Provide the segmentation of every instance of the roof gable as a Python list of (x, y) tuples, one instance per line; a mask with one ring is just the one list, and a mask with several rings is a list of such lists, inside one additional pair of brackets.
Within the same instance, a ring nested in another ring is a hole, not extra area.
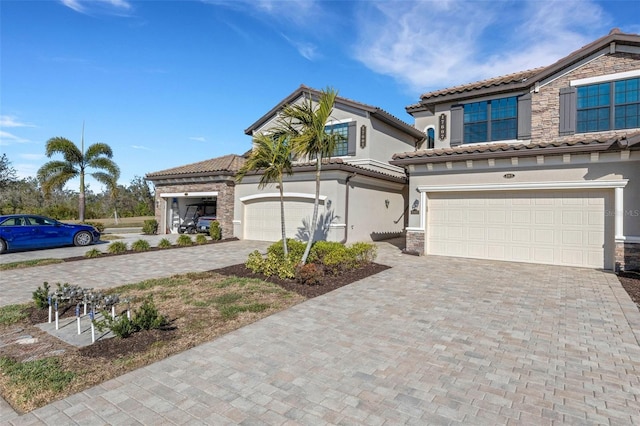
[[(362, 103), (342, 97), (336, 96), (336, 106), (343, 105), (350, 108), (354, 108), (363, 111), (380, 120), (416, 138), (421, 139), (425, 137), (423, 133), (411, 125), (380, 108)], [(252, 136), (254, 132), (276, 116), (285, 106), (294, 103), (300, 98), (310, 96), (315, 99), (319, 98), (322, 93), (321, 91), (301, 84), (297, 89), (277, 104), (264, 115), (246, 129), (244, 134)]]

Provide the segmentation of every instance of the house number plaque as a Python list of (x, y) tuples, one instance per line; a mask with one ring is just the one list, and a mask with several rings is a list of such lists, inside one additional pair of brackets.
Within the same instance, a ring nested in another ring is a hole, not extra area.
[(443, 112), (439, 117), (439, 140), (442, 140), (441, 141), (446, 139), (446, 132), (447, 118), (446, 116)]

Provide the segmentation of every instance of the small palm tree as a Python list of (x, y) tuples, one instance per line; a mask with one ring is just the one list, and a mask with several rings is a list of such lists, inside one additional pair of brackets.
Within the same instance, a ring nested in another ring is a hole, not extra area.
[[(85, 175), (88, 174), (104, 185), (113, 190), (121, 171), (112, 159), (113, 153), (109, 145), (102, 143), (91, 144), (84, 152), (84, 136), (82, 140), (82, 147), (78, 148), (74, 143), (64, 137), (53, 137), (46, 142), (46, 155), (50, 158), (57, 153), (62, 154), (64, 160), (55, 160), (47, 162), (38, 170), (37, 174), (45, 195), (49, 195), (53, 189), (62, 188), (70, 179), (80, 177), (79, 198), (79, 221), (85, 221)], [(99, 169), (92, 173), (88, 173), (87, 168)]]
[(281, 216), (281, 226), (284, 255), (288, 256), (288, 251), (286, 235), (283, 182), (283, 177), (285, 173), (292, 175), (291, 147), (287, 139), (287, 134), (280, 132), (269, 134), (258, 133), (253, 139), (253, 148), (250, 155), (245, 163), (236, 176), (236, 180), (240, 183), (249, 171), (263, 171), (260, 180), (258, 188), (261, 189), (272, 183), (276, 183), (280, 194)]
[(281, 112), (278, 126), (288, 136), (294, 153), (316, 159), (316, 180), (314, 209), (309, 231), (309, 238), (301, 261), (302, 265), (306, 263), (317, 227), (320, 192), (320, 177), (323, 158), (330, 158), (333, 153), (338, 142), (343, 141), (343, 136), (336, 133), (327, 132), (326, 126), (331, 117), (337, 95), (337, 91), (329, 87), (322, 91), (316, 106), (312, 99), (311, 93), (308, 93), (302, 103), (285, 106)]

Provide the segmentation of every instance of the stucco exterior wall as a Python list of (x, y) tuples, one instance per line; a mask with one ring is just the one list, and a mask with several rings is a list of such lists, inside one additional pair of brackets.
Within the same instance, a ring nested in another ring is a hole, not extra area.
[(532, 93), (532, 141), (537, 142), (549, 142), (558, 140), (565, 141), (582, 140), (586, 137), (595, 139), (603, 135), (612, 136), (616, 134), (623, 134), (628, 133), (630, 129), (592, 133), (580, 133), (568, 136), (559, 136), (559, 90), (564, 87), (569, 87), (571, 80), (607, 75), (640, 69), (640, 55), (627, 53), (616, 53), (603, 55), (588, 63), (578, 67), (548, 83), (541, 86), (539, 92)]

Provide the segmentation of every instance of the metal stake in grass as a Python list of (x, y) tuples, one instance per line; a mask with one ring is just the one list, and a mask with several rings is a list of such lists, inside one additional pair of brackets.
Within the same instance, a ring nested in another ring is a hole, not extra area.
[(48, 297), (49, 312), (48, 310), (48, 323), (51, 323), (52, 321), (52, 298), (50, 294)]
[(92, 343), (96, 342), (95, 341), (95, 330), (94, 321), (95, 315), (93, 307), (93, 304), (90, 312), (90, 314), (89, 312), (91, 323), (91, 335)]
[(81, 325), (80, 310), (80, 306), (79, 302), (76, 306), (75, 311), (77, 323), (77, 334), (80, 335), (81, 333)]
[(58, 304), (58, 300), (56, 299), (54, 303), (55, 307), (55, 329), (58, 330), (59, 330), (59, 319)]

